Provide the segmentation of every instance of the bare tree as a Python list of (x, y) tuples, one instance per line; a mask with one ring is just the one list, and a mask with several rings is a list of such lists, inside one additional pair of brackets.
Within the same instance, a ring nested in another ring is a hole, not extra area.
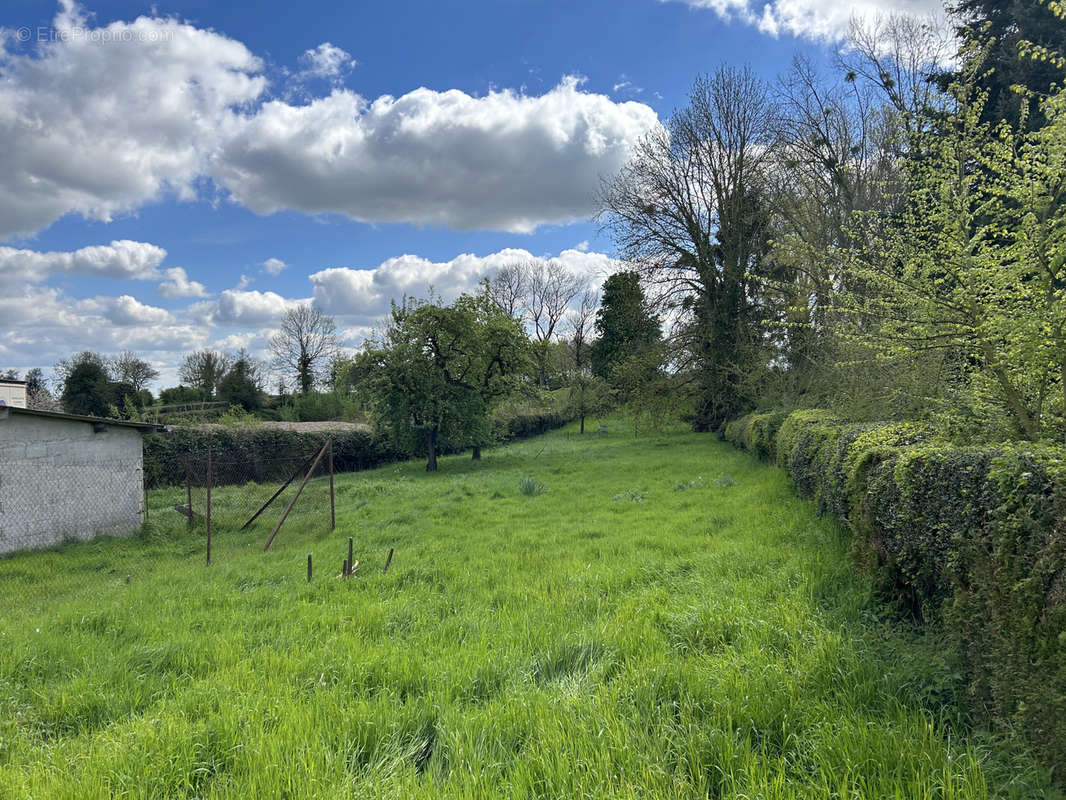
[(272, 366), (279, 371), (293, 376), (303, 393), (310, 392), (316, 381), (335, 355), (339, 346), (334, 319), (306, 302), (289, 310), (283, 317), (280, 332), (270, 339), (270, 349), (274, 357)]
[(118, 381), (131, 384), (138, 391), (145, 389), (148, 382), (158, 377), (159, 373), (150, 363), (138, 357), (131, 351), (124, 351), (112, 361), (112, 373)]
[(179, 370), (179, 378), (183, 384), (202, 389), (212, 396), (214, 395), (218, 384), (229, 368), (230, 360), (228, 356), (220, 352), (211, 350), (200, 350), (186, 356)]
[(599, 298), (598, 293), (590, 288), (584, 288), (579, 304), (569, 311), (566, 322), (572, 331), (571, 345), (575, 372), (582, 372), (586, 370), (589, 362), (588, 355), (589, 337), (599, 304)]
[(527, 275), (528, 271), (525, 262), (516, 262), (502, 266), (489, 283), (489, 297), (501, 312), (512, 318), (519, 319), (523, 314), (523, 300), (527, 287)]
[(934, 120), (946, 99), (933, 78), (955, 54), (955, 44), (949, 31), (932, 17), (924, 19), (909, 15), (876, 16), (871, 21), (852, 20), (845, 48), (838, 52), (837, 61), (848, 82), (862, 80), (880, 91), (898, 116), (900, 124), (907, 134), (914, 134)]
[(525, 265), (527, 286), (524, 297), (524, 311), (531, 326), (534, 338), (539, 343), (546, 343), (550, 341), (571, 303), (586, 287), (585, 281), (579, 276), (572, 274), (556, 260), (530, 262)]

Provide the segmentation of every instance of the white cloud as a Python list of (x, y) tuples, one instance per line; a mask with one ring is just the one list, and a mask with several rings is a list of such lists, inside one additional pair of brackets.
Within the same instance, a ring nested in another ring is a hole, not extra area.
[(93, 301), (106, 319), (116, 325), (125, 326), (152, 326), (168, 323), (173, 319), (170, 313), (164, 309), (144, 304), (128, 294), (115, 298), (98, 298)]
[(605, 96), (581, 92), (577, 78), (568, 78), (540, 97), (499, 90), (478, 98), (456, 90), (441, 92), (420, 88), (398, 98), (383, 96), (370, 103), (354, 92), (339, 90), (301, 107), (277, 101), (267, 103), (225, 145), (215, 173), (237, 201), (262, 214), (290, 208), (310, 213), (333, 212), (358, 220), (438, 224), (460, 229), (487, 228), (526, 233), (545, 222), (564, 222), (587, 216), (595, 210), (595, 195), (601, 176), (614, 173), (624, 163), (633, 144), (658, 122), (654, 111), (641, 103), (615, 103)]
[(260, 263), (266, 273), (274, 276), (279, 275), (288, 265), (283, 260), (271, 257)]
[(52, 251), (44, 252), (0, 246), (0, 276), (38, 283), (53, 274), (69, 274), (124, 279), (153, 279), (159, 277), (158, 266), (166, 256), (167, 250), (150, 243), (127, 240), (116, 240), (107, 245), (87, 246), (74, 251)]
[(187, 297), (207, 297), (208, 294), (204, 285), (196, 281), (189, 280), (185, 270), (180, 267), (167, 268), (164, 273), (166, 280), (159, 284), (156, 291), (161, 296), (168, 299), (175, 299)]
[[(588, 217), (601, 176), (617, 170), (638, 138), (658, 123), (654, 110), (640, 103), (617, 103), (605, 96), (582, 91), (578, 78), (568, 78), (539, 97), (505, 89), (482, 96), (420, 88), (401, 96), (370, 99), (340, 87), (301, 106), (280, 100), (265, 101), (268, 84), (261, 61), (241, 42), (176, 19), (144, 16), (84, 30), (84, 35), (42, 44), (31, 54), (0, 48), (0, 237), (37, 232), (69, 212), (104, 221), (167, 195), (193, 201), (213, 182), (253, 211), (266, 214), (283, 209), (344, 215), (361, 221), (393, 221), (527, 232), (540, 224)], [(303, 55), (310, 71), (336, 78), (352, 58), (327, 42)], [(70, 25), (81, 12), (69, 5), (56, 17), (55, 28)]]
[(299, 59), (306, 66), (300, 75), (321, 78), (334, 81), (339, 79), (356, 65), (356, 61), (344, 50), (325, 41), (316, 48), (306, 50)]
[[(259, 60), (239, 41), (171, 19), (140, 17), (131, 22), (118, 21), (101, 28), (86, 28), (83, 36), (43, 44), (31, 55), (16, 54), (0, 46), (0, 187), (0, 236), (35, 232), (72, 211), (91, 219), (108, 220), (171, 191), (186, 199), (196, 196), (195, 181), (207, 173), (211, 157), (239, 120), (237, 110), (259, 97), (267, 86)], [(57, 31), (82, 23), (76, 8), (68, 5), (54, 20)]]
[(925, 17), (942, 15), (943, 7), (939, 0), (860, 0), (860, 2), (842, 3), (835, 0), (771, 0), (761, 3), (750, 0), (679, 0), (693, 7), (711, 10), (724, 20), (736, 19), (755, 26), (760, 30), (775, 37), (783, 33), (818, 41), (838, 41), (845, 35), (853, 18), (870, 21), (879, 16), (902, 14)]
[[(431, 290), (445, 302), (450, 302), (464, 292), (476, 291), (482, 278), (494, 275), (502, 266), (537, 259), (532, 253), (523, 249), (508, 248), (485, 256), (463, 254), (445, 262), (435, 262), (413, 255), (405, 255), (389, 259), (374, 269), (329, 268), (308, 276), (314, 288), (314, 302), (322, 310), (356, 326), (372, 326), (387, 314), (392, 300), (400, 301), (403, 296), (427, 298)], [(619, 268), (619, 262), (603, 254), (570, 249), (553, 258), (573, 273), (584, 276), (597, 287), (605, 277)]]
[(287, 299), (274, 292), (245, 291), (240, 289), (230, 289), (222, 292), (217, 303), (212, 304), (208, 316), (211, 324), (235, 327), (252, 327), (278, 323), (286, 311), (308, 299)]

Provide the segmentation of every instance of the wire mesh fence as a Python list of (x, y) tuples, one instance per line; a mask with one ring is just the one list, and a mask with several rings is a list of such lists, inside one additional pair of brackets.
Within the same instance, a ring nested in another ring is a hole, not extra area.
[(188, 452), (180, 456), (185, 474), (185, 485), (169, 490), (173, 511), (185, 519), (186, 525), (202, 529), (207, 537), (207, 558), (210, 562), (210, 536), (234, 532), (263, 537), (263, 549), (268, 549), (284, 525), (305, 521), (331, 530), (335, 525), (332, 442), (327, 442), (310, 456), (295, 455), (269, 458), (253, 457), (235, 457), (228, 452), (217, 453), (207, 449)]

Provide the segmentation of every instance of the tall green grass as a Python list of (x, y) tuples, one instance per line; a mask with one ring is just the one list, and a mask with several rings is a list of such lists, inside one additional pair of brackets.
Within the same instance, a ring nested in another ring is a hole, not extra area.
[[(853, 577), (842, 533), (795, 498), (783, 475), (706, 436), (675, 432), (637, 440), (612, 423), (608, 435), (579, 437), (573, 428), (486, 453), (482, 462), (447, 457), (436, 475), (410, 463), (337, 478), (337, 531), (331, 534), (320, 504), (307, 506), (283, 528), (271, 552), (261, 550), (277, 511), (245, 533), (216, 532), (212, 567), (203, 565), (203, 537), (174, 512), (175, 492), (153, 494), (150, 523), (133, 539), (108, 539), (0, 560), (0, 797), (77, 798), (111, 797), (914, 798), (1056, 797), (1042, 773), (1018, 744), (973, 730), (958, 710), (959, 679), (934, 637), (884, 618), (866, 586)], [(351, 581), (338, 578), (351, 534), (360, 566)], [(397, 551), (388, 573), (380, 572), (389, 547)], [(311, 584), (305, 579), (308, 552), (317, 567)]]

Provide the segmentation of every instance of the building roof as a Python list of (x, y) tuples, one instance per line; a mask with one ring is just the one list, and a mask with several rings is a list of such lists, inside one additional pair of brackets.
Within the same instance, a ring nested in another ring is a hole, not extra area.
[(20, 408), (13, 406), (0, 406), (0, 421), (12, 414), (23, 415), (44, 418), (87, 423), (92, 424), (96, 430), (104, 430), (110, 426), (133, 428), (143, 433), (161, 432), (166, 430), (165, 426), (159, 424), (138, 422), (69, 414), (57, 412)]
[(26, 385), (27, 382), (23, 380), (0, 378), (0, 384), (19, 385)]

